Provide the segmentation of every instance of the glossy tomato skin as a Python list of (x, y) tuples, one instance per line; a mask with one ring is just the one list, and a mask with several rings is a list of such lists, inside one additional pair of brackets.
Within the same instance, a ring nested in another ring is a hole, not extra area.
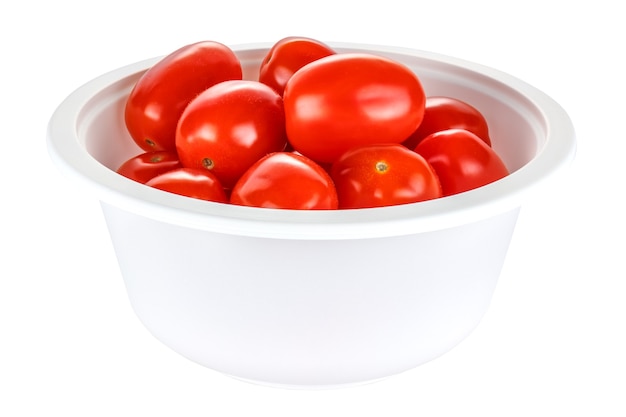
[(400, 143), (414, 131), (422, 121), (425, 103), (425, 96), (420, 80), (409, 68), (398, 62), (382, 57), (364, 53), (341, 53), (319, 59), (298, 70), (287, 83), (284, 93), (287, 135), (294, 149), (315, 161), (332, 163), (343, 153), (354, 147), (380, 143)]
[(301, 155), (290, 152), (276, 152), (266, 156), (253, 165), (239, 180), (231, 192), (230, 202), (233, 204), (267, 208), (293, 209), (300, 210), (317, 210), (338, 209), (337, 195), (334, 184), (329, 174), (321, 167), (313, 161)]
[(471, 132), (461, 129), (450, 129), (431, 134), (421, 141), (415, 149), (415, 152), (423, 156), (435, 170), (440, 180), (444, 196), (452, 195), (471, 190), (503, 178), (509, 174), (508, 170), (498, 154), (480, 138)]
[(279, 94), (283, 94), (285, 85), (294, 73), (305, 65), (323, 57), (335, 54), (335, 51), (329, 46), (317, 40), (311, 38), (295, 36), (291, 36), (282, 39), (275, 43), (270, 49), (262, 61), (259, 73), (259, 81), (275, 89)]
[(423, 157), (400, 144), (382, 144), (355, 148), (345, 153), (332, 165), (331, 176), (336, 186), (339, 202), (339, 209), (380, 207), (410, 203), (434, 199), (442, 196), (442, 190), (436, 173)]
[(141, 183), (145, 183), (156, 176), (174, 169), (182, 167), (176, 152), (170, 151), (153, 151), (149, 152), (145, 152), (129, 159), (122, 164), (117, 170), (118, 173), (128, 178)]
[(176, 146), (181, 163), (186, 167), (209, 169), (216, 175), (225, 188), (231, 189), (244, 172), (259, 159), (269, 153), (285, 150), (287, 141), (285, 131), (284, 109), (282, 97), (270, 87), (257, 81), (234, 80), (220, 83), (206, 90), (196, 97), (186, 108), (179, 121), (176, 136)]
[(157, 176), (148, 181), (146, 185), (165, 191), (188, 197), (217, 202), (227, 203), (228, 199), (227, 195), (219, 181), (211, 172), (201, 169), (179, 168), (167, 172)]
[(127, 99), (124, 116), (128, 131), (137, 144), (146, 151), (163, 150), (175, 150), (175, 132), (178, 119), (186, 106), (194, 97), (207, 88), (222, 81), (242, 78), (242, 68), (239, 60), (232, 50), (221, 43), (210, 41), (203, 41), (184, 46), (168, 55), (146, 71), (137, 82)]
[(439, 131), (450, 129), (465, 129), (479, 136), (487, 145), (491, 146), (491, 142), (488, 124), (483, 114), (473, 106), (466, 102), (456, 98), (444, 96), (431, 96), (426, 99), (424, 115), (422, 122), (415, 132), (402, 143), (410, 149), (414, 149), (426, 136)]

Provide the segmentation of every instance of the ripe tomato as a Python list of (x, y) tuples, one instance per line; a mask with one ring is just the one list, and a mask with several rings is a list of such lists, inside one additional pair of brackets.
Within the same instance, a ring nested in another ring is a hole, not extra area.
[(166, 56), (145, 72), (138, 81), (128, 97), (125, 109), (125, 120), (128, 131), (139, 146), (146, 151), (161, 150), (175, 150), (175, 133), (177, 121), (185, 107), (191, 99), (207, 88), (221, 81), (242, 78), (242, 69), (239, 60), (232, 50), (223, 44), (211, 41), (204, 41), (185, 46)]
[(414, 149), (425, 137), (435, 132), (450, 129), (465, 129), (479, 136), (487, 145), (491, 146), (491, 142), (489, 134), (488, 124), (482, 113), (469, 104), (461, 100), (455, 98), (443, 96), (433, 96), (426, 99), (424, 115), (422, 122), (415, 132), (402, 143), (410, 149)]
[(165, 191), (189, 197), (200, 199), (225, 203), (228, 202), (228, 198), (222, 186), (214, 174), (206, 170), (202, 169), (178, 168), (159, 175), (148, 181), (146, 185)]
[(212, 171), (226, 188), (230, 189), (247, 169), (259, 159), (269, 153), (284, 150), (286, 143), (284, 113), (282, 97), (270, 87), (257, 81), (235, 80), (219, 83), (209, 88), (196, 97), (185, 109), (179, 121), (176, 136), (176, 145), (181, 163), (186, 167), (207, 169)]
[(442, 193), (437, 176), (432, 168), (422, 156), (399, 144), (382, 144), (355, 148), (345, 153), (332, 165), (331, 174), (337, 190), (339, 202), (339, 208), (362, 208), (386, 206), (417, 202), (441, 197)]
[(431, 134), (419, 143), (415, 151), (424, 157), (435, 170), (440, 180), (444, 196), (452, 195), (482, 186), (507, 176), (509, 172), (505, 165), (495, 151), (480, 138), (471, 132), (461, 129), (450, 129)]
[(289, 152), (278, 152), (267, 155), (252, 166), (239, 180), (233, 189), (231, 195), (230, 202), (234, 204), (270, 208), (293, 209), (337, 209), (338, 205), (337, 194), (332, 180), (325, 170), (310, 159), (298, 154)]
[(425, 102), (425, 96), (420, 80), (409, 68), (400, 63), (387, 58), (363, 53), (340, 53), (319, 59), (303, 67), (292, 76), (285, 87), (284, 96), (287, 135), (292, 146), (302, 154), (318, 162), (333, 162), (342, 154), (353, 147), (379, 143), (400, 143), (416, 130), (422, 120)]
[(153, 151), (143, 153), (129, 159), (122, 164), (117, 170), (118, 173), (126, 177), (141, 183), (145, 183), (149, 180), (156, 176), (171, 170), (182, 167), (179, 160), (176, 152), (170, 151)]
[(281, 39), (274, 44), (262, 61), (259, 73), (259, 81), (266, 84), (275, 89), (278, 93), (282, 95), (287, 82), (295, 72), (305, 65), (323, 57), (336, 53), (332, 48), (319, 41), (309, 38), (292, 36)]

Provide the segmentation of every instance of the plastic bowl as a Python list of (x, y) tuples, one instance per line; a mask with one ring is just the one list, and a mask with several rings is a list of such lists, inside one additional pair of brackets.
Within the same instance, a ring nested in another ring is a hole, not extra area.
[[(83, 85), (62, 102), (48, 123), (48, 149), (55, 164), (100, 200), (132, 306), (138, 317), (155, 337), (184, 356), (207, 367), (241, 379), (290, 387), (328, 387), (372, 381), (408, 370), (444, 354), (471, 333), (486, 312), (506, 256), (521, 203), (529, 194), (569, 163), (576, 152), (573, 126), (566, 112), (547, 95), (516, 78), (485, 66), (441, 55), (394, 47), (333, 43), (338, 52), (359, 51), (383, 55), (405, 63), (418, 74), (428, 95), (450, 95), (467, 101), (483, 112), (490, 124), (492, 144), (512, 172), (508, 177), (475, 190), (436, 200), (386, 208), (326, 211), (275, 210), (233, 206), (191, 199), (153, 189), (127, 179), (113, 172), (124, 160), (141, 152), (130, 138), (123, 123), (123, 108), (127, 95), (142, 73), (161, 58), (148, 59), (110, 72)], [(233, 47), (243, 63), (244, 77), (255, 79), (262, 58), (271, 45), (261, 44)]]

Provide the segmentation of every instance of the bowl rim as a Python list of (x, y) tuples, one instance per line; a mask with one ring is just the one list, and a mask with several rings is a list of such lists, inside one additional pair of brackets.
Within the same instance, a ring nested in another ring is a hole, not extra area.
[[(158, 61), (162, 56), (143, 60), (112, 70), (80, 86), (59, 104), (49, 120), (47, 131), (47, 146), (50, 157), (60, 171), (77, 181), (102, 202), (155, 220), (204, 231), (256, 237), (290, 239), (356, 239), (398, 236), (444, 229), (478, 221), (518, 208), (534, 189), (553, 177), (573, 160), (576, 148), (574, 127), (567, 113), (556, 101), (538, 89), (507, 73), (473, 62), (437, 53), (404, 47), (338, 42), (327, 42), (330, 46), (342, 51), (369, 52), (417, 57), (481, 75), (507, 85), (535, 106), (546, 126), (546, 141), (533, 159), (507, 177), (482, 187), (452, 196), (422, 202), (387, 207), (341, 210), (294, 210), (245, 207), (193, 199), (151, 188), (123, 177), (106, 167), (89, 154), (79, 139), (78, 125), (83, 111), (95, 95), (126, 77), (130, 77), (144, 71)], [(263, 53), (271, 47), (272, 43), (252, 43), (229, 46), (240, 57)], [(111, 96), (119, 98), (125, 91), (114, 91)]]

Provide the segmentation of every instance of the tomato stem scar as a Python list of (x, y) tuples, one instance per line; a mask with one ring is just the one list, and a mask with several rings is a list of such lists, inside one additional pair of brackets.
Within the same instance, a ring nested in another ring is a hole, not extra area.
[(213, 160), (209, 158), (204, 158), (202, 161), (202, 165), (207, 169), (211, 170), (215, 165)]

